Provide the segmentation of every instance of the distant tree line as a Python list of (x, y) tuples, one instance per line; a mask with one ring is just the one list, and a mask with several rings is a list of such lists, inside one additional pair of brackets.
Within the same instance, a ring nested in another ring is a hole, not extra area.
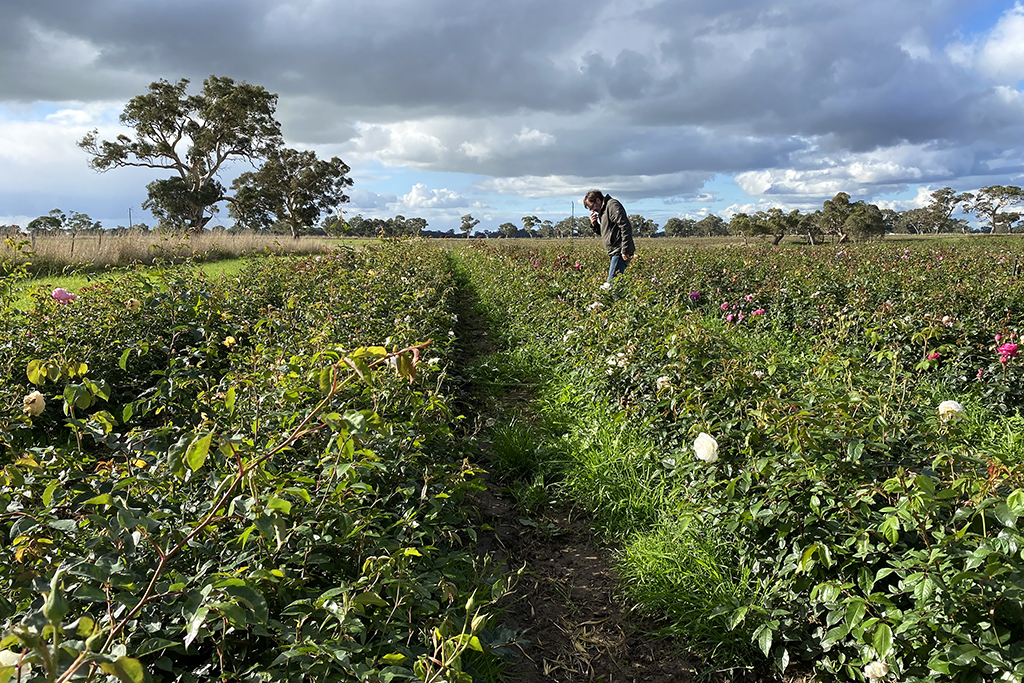
[[(727, 225), (727, 233), (745, 237), (770, 237), (775, 245), (786, 235), (803, 235), (812, 243), (827, 236), (839, 243), (876, 238), (888, 233), (917, 234), (968, 233), (973, 231), (995, 234), (1024, 233), (1024, 217), (1011, 209), (1024, 203), (1024, 193), (1019, 186), (996, 186), (983, 187), (975, 193), (957, 193), (948, 187), (932, 192), (930, 203), (924, 207), (900, 211), (885, 209), (861, 201), (853, 202), (848, 194), (841, 192), (824, 203), (821, 210), (803, 214), (797, 210), (788, 212), (775, 208), (753, 214), (739, 213), (734, 215)], [(687, 224), (684, 219), (672, 227), (678, 236), (693, 234), (697, 224)], [(952, 217), (958, 207), (964, 215), (974, 215), (983, 221), (979, 228), (973, 228), (966, 219)], [(670, 234), (668, 223), (665, 232)]]

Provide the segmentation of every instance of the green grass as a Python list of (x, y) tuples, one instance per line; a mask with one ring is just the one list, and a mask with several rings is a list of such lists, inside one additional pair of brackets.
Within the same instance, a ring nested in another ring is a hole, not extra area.
[[(728, 622), (729, 614), (742, 605), (757, 604), (761, 590), (750, 567), (739, 566), (738, 540), (691, 515), (684, 515), (648, 531), (634, 534), (620, 552), (618, 567), (626, 594), (640, 605), (642, 610), (667, 622), (661, 632), (686, 635), (691, 645), (709, 661), (753, 662), (754, 646), (743, 630), (732, 631)], [(759, 618), (751, 612), (750, 618)]]
[[(59, 287), (75, 294), (82, 288), (97, 282), (115, 280), (124, 276), (134, 269), (117, 268), (101, 273), (79, 273), (57, 274), (27, 278), (17, 285), (17, 297), (13, 303), (14, 308), (25, 309), (31, 304), (30, 294), (40, 286), (47, 291)], [(248, 259), (243, 257), (199, 264), (198, 268), (210, 277), (215, 279), (235, 277), (242, 271)], [(154, 268), (143, 268), (144, 273), (156, 272)]]

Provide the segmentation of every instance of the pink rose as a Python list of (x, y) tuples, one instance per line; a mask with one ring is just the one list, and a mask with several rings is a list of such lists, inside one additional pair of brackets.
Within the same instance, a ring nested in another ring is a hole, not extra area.
[(62, 304), (66, 304), (76, 299), (76, 295), (62, 288), (56, 288), (52, 293), (52, 297), (60, 303)]
[(940, 358), (941, 354), (938, 352), (933, 352), (927, 356), (928, 360), (936, 360)]

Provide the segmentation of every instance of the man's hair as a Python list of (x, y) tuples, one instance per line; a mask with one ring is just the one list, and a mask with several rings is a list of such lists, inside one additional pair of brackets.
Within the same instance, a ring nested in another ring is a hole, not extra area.
[(589, 208), (595, 201), (604, 199), (604, 195), (601, 190), (594, 189), (587, 192), (584, 199), (584, 206)]

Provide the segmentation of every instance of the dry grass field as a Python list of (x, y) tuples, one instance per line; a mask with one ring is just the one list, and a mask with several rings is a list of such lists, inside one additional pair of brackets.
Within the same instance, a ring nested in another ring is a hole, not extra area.
[(115, 234), (101, 232), (92, 234), (42, 236), (26, 237), (19, 253), (8, 244), (0, 244), (0, 261), (15, 258), (27, 259), (31, 263), (29, 271), (39, 274), (58, 272), (68, 268), (78, 271), (95, 271), (138, 264), (145, 265), (180, 262), (189, 259), (200, 261), (212, 261), (262, 253), (316, 253), (331, 249), (331, 241), (308, 236), (297, 240), (282, 235), (238, 234), (223, 232), (206, 232), (199, 234), (185, 234), (142, 232)]

